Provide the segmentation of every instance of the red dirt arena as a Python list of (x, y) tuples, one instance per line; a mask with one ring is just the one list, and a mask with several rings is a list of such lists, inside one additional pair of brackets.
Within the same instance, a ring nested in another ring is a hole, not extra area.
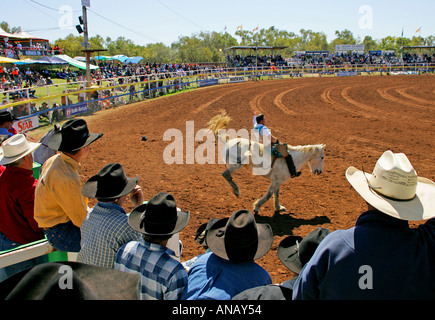
[[(272, 198), (261, 209), (256, 221), (270, 224), (274, 232), (273, 246), (267, 255), (256, 261), (271, 274), (273, 284), (285, 281), (294, 276), (277, 258), (277, 245), (287, 234), (304, 236), (319, 226), (333, 230), (350, 228), (366, 207), (364, 200), (351, 188), (345, 177), (345, 170), (352, 165), (371, 173), (378, 158), (387, 150), (405, 153), (420, 176), (435, 180), (435, 166), (433, 153), (435, 145), (435, 77), (427, 75), (301, 78), (239, 83), (204, 88), (102, 111), (86, 118), (91, 132), (101, 132), (105, 135), (92, 146), (91, 152), (83, 164), (84, 180), (95, 174), (109, 162), (121, 162), (129, 176), (138, 175), (146, 200), (160, 191), (172, 192), (180, 209), (191, 211), (189, 225), (179, 235), (183, 243), (182, 262), (204, 252), (203, 248), (193, 239), (198, 227), (212, 218), (225, 218), (238, 209), (252, 209), (252, 204), (268, 190), (269, 180), (259, 176), (253, 176), (251, 170), (244, 168), (232, 176), (242, 192), (237, 199), (221, 174), (226, 168), (221, 164), (165, 164), (162, 153), (171, 142), (162, 140), (167, 129), (180, 129), (186, 140), (186, 121), (194, 121), (195, 131), (206, 127), (206, 123), (223, 109), (232, 119), (227, 128), (252, 129), (252, 109), (266, 114), (269, 128), (282, 141), (291, 145), (326, 144), (323, 175), (310, 174), (307, 164), (303, 169), (300, 177), (286, 181), (280, 188), (280, 202), (288, 211), (275, 214)], [(141, 141), (141, 136), (148, 136), (148, 141)], [(197, 140), (195, 148), (202, 143)], [(133, 208), (126, 206), (128, 212)]]

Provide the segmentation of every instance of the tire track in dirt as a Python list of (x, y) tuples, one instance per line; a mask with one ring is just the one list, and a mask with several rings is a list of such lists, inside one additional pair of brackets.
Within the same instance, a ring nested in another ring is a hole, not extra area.
[[(411, 89), (412, 87), (411, 88), (407, 87), (408, 88), (404, 88), (396, 89), (394, 90), (402, 96), (406, 98), (420, 103), (425, 104), (435, 105), (435, 101), (431, 101), (419, 98), (409, 94), (405, 91)], [(435, 91), (434, 92), (435, 94)]]
[(364, 113), (364, 116), (368, 118), (374, 118), (373, 113), (376, 113), (377, 111), (375, 108), (357, 101), (350, 97), (349, 93), (349, 89), (354, 88), (350, 86), (347, 86), (349, 87), (345, 87), (341, 92), (341, 95), (345, 101), (359, 108), (368, 112), (369, 113)]
[(274, 100), (274, 104), (286, 114), (297, 115), (298, 113), (286, 107), (282, 100), (285, 95), (293, 91), (303, 88), (307, 87), (307, 85), (300, 85), (302, 86), (298, 86), (285, 91), (278, 94)]
[(261, 101), (266, 94), (268, 92), (265, 92), (254, 96), (254, 98), (249, 101), (250, 108), (256, 111), (258, 111), (258, 113), (264, 113), (260, 105), (261, 105)]
[(204, 104), (201, 105), (197, 108), (191, 112), (196, 114), (196, 113), (200, 112), (211, 105), (224, 97), (237, 91), (240, 91), (237, 89), (229, 91), (228, 91), (223, 94), (220, 95)]
[(331, 91), (332, 91), (337, 88), (342, 87), (340, 86), (332, 86), (334, 87), (329, 87), (324, 90), (320, 96), (322, 100), (328, 104), (334, 109), (337, 111), (342, 112), (353, 114), (355, 116), (359, 116), (367, 118), (371, 118), (373, 116), (371, 115), (352, 108), (347, 107), (342, 104), (335, 101), (331, 96)]
[(416, 107), (418, 108), (427, 110), (431, 107), (419, 105), (414, 102), (406, 101), (395, 97), (388, 93), (387, 91), (392, 90), (395, 88), (393, 87), (388, 87), (386, 88), (381, 88), (377, 89), (377, 91), (381, 97), (389, 101), (391, 101), (397, 103), (415, 108)]

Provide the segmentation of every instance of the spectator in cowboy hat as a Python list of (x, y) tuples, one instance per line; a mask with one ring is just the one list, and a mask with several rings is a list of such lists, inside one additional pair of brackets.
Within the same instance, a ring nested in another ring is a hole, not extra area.
[(127, 177), (121, 164), (117, 163), (110, 163), (102, 168), (98, 174), (90, 178), (84, 185), (82, 189), (82, 193), (85, 197), (98, 199), (98, 203), (90, 210), (81, 226), (81, 248), (76, 260), (80, 262), (108, 268), (113, 268), (116, 254), (120, 247), (124, 244), (131, 241), (139, 241), (142, 235), (128, 226), (127, 215), (125, 211), (122, 207), (129, 195), (134, 205), (142, 204), (144, 200), (143, 193), (138, 183), (139, 177)]
[(281, 262), (291, 271), (297, 275), (291, 279), (280, 284), (274, 284), (248, 289), (234, 297), (232, 300), (292, 300), (293, 286), (302, 268), (311, 258), (320, 243), (330, 232), (329, 230), (321, 227), (318, 228), (309, 233), (305, 238), (291, 235), (283, 239), (278, 246), (277, 254)]
[(229, 300), (239, 293), (247, 289), (259, 286), (271, 284), (271, 277), (264, 269), (255, 262), (269, 251), (273, 241), (273, 235), (271, 227), (267, 224), (257, 224), (251, 211), (243, 210), (238, 210), (228, 218), (221, 219), (214, 223), (206, 235), (206, 244), (212, 252), (202, 255), (190, 269), (188, 275), (188, 283), (181, 300)]
[[(338, 230), (331, 233), (322, 241), (311, 259), (303, 268), (294, 286), (293, 299), (351, 299), (355, 300), (376, 299), (435, 299), (435, 274), (433, 270), (435, 261), (435, 183), (428, 179), (419, 177), (405, 154), (386, 151), (376, 162), (372, 175), (350, 166), (346, 172), (346, 178), (354, 189), (368, 203), (368, 211), (361, 214), (353, 228), (346, 230)], [(407, 221), (421, 221), (429, 220), (415, 228), (410, 228)]]
[(19, 119), (13, 115), (10, 111), (5, 110), (1, 110), (0, 113), (0, 138), (9, 137), (17, 133), (16, 129), (13, 126), (13, 122)]
[[(6, 169), (0, 177), (0, 251), (9, 250), (17, 247), (21, 245), (36, 241), (44, 238), (44, 234), (42, 230), (38, 225), (34, 218), (34, 197), (37, 181), (33, 176), (33, 159), (32, 152), (40, 146), (40, 143), (28, 142), (26, 138), (23, 134), (17, 134), (4, 141), (0, 150), (0, 165), (4, 165)], [(0, 280), (43, 261), (39, 258), (0, 269)]]
[(161, 192), (151, 198), (148, 203), (136, 207), (130, 214), (128, 220), (129, 225), (135, 230), (143, 234), (143, 238), (138, 241), (132, 241), (122, 246), (117, 253), (114, 266), (116, 270), (134, 273), (141, 274), (140, 299), (145, 300), (178, 300), (183, 292), (187, 283), (187, 272), (179, 261), (174, 258), (175, 252), (166, 246), (171, 236), (183, 230), (189, 221), (190, 213), (177, 210), (175, 199), (171, 194), (165, 192)]
[(80, 176), (81, 164), (90, 151), (90, 144), (100, 138), (103, 134), (90, 133), (86, 121), (82, 119), (73, 119), (68, 121), (51, 135), (47, 142), (48, 147), (61, 152), (48, 159), (44, 163), (35, 193), (35, 219), (40, 227), (44, 229), (45, 235), (52, 246), (58, 250), (76, 252), (80, 251), (80, 227), (88, 212), (88, 198), (82, 195), (81, 191), (83, 184)]

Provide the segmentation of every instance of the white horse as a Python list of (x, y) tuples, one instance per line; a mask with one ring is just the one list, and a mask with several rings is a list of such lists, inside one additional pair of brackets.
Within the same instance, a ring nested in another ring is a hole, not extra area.
[[(238, 197), (240, 193), (239, 188), (232, 178), (232, 174), (243, 167), (251, 167), (252, 170), (256, 169), (256, 174), (267, 178), (272, 182), (268, 190), (264, 196), (254, 202), (253, 209), (254, 213), (258, 214), (260, 207), (274, 195), (276, 212), (286, 211), (286, 208), (279, 203), (279, 195), (280, 185), (290, 177), (289, 169), (284, 158), (278, 158), (266, 167), (254, 158), (254, 155), (261, 155), (263, 150), (263, 145), (256, 141), (244, 138), (236, 138), (223, 141), (224, 145), (222, 152), (227, 169), (222, 174), (232, 188), (234, 194)], [(307, 163), (312, 173), (320, 175), (323, 171), (325, 144), (317, 144), (315, 145), (293, 146), (287, 146), (288, 153), (292, 156), (297, 171), (301, 170), (303, 166)], [(218, 120), (219, 114), (209, 122), (209, 127), (215, 134), (229, 122), (229, 117), (226, 121)], [(264, 149), (267, 153), (271, 149)], [(220, 134), (218, 138), (222, 139)]]

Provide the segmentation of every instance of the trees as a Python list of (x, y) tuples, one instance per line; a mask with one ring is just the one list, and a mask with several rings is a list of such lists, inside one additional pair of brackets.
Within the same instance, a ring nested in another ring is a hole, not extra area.
[[(273, 26), (268, 28), (253, 31), (238, 29), (233, 35), (227, 32), (202, 32), (186, 36), (181, 36), (169, 46), (162, 43), (149, 43), (145, 45), (137, 44), (125, 37), (119, 37), (115, 39), (108, 37), (104, 38), (99, 35), (94, 36), (89, 39), (92, 49), (107, 49), (106, 55), (113, 55), (122, 54), (128, 56), (141, 56), (146, 61), (154, 63), (191, 62), (220, 62), (225, 61), (225, 53), (223, 49), (233, 46), (279, 46), (288, 47), (280, 52), (281, 56), (290, 57), (296, 51), (320, 51), (328, 50), (334, 53), (336, 44), (364, 44), (366, 52), (373, 50), (395, 50), (398, 55), (402, 46), (423, 45), (435, 45), (435, 36), (431, 35), (425, 38), (414, 36), (412, 38), (389, 36), (376, 40), (369, 36), (365, 36), (362, 41), (359, 37), (355, 38), (351, 30), (336, 30), (334, 39), (329, 42), (325, 33), (314, 31), (310, 29), (302, 29), (297, 33), (285, 30), (279, 30)], [(57, 39), (54, 43), (65, 49), (65, 53), (71, 56), (83, 56), (82, 48), (83, 36), (70, 34), (62, 39)], [(12, 27), (4, 20), (0, 25), (6, 32), (13, 32), (19, 28)]]

